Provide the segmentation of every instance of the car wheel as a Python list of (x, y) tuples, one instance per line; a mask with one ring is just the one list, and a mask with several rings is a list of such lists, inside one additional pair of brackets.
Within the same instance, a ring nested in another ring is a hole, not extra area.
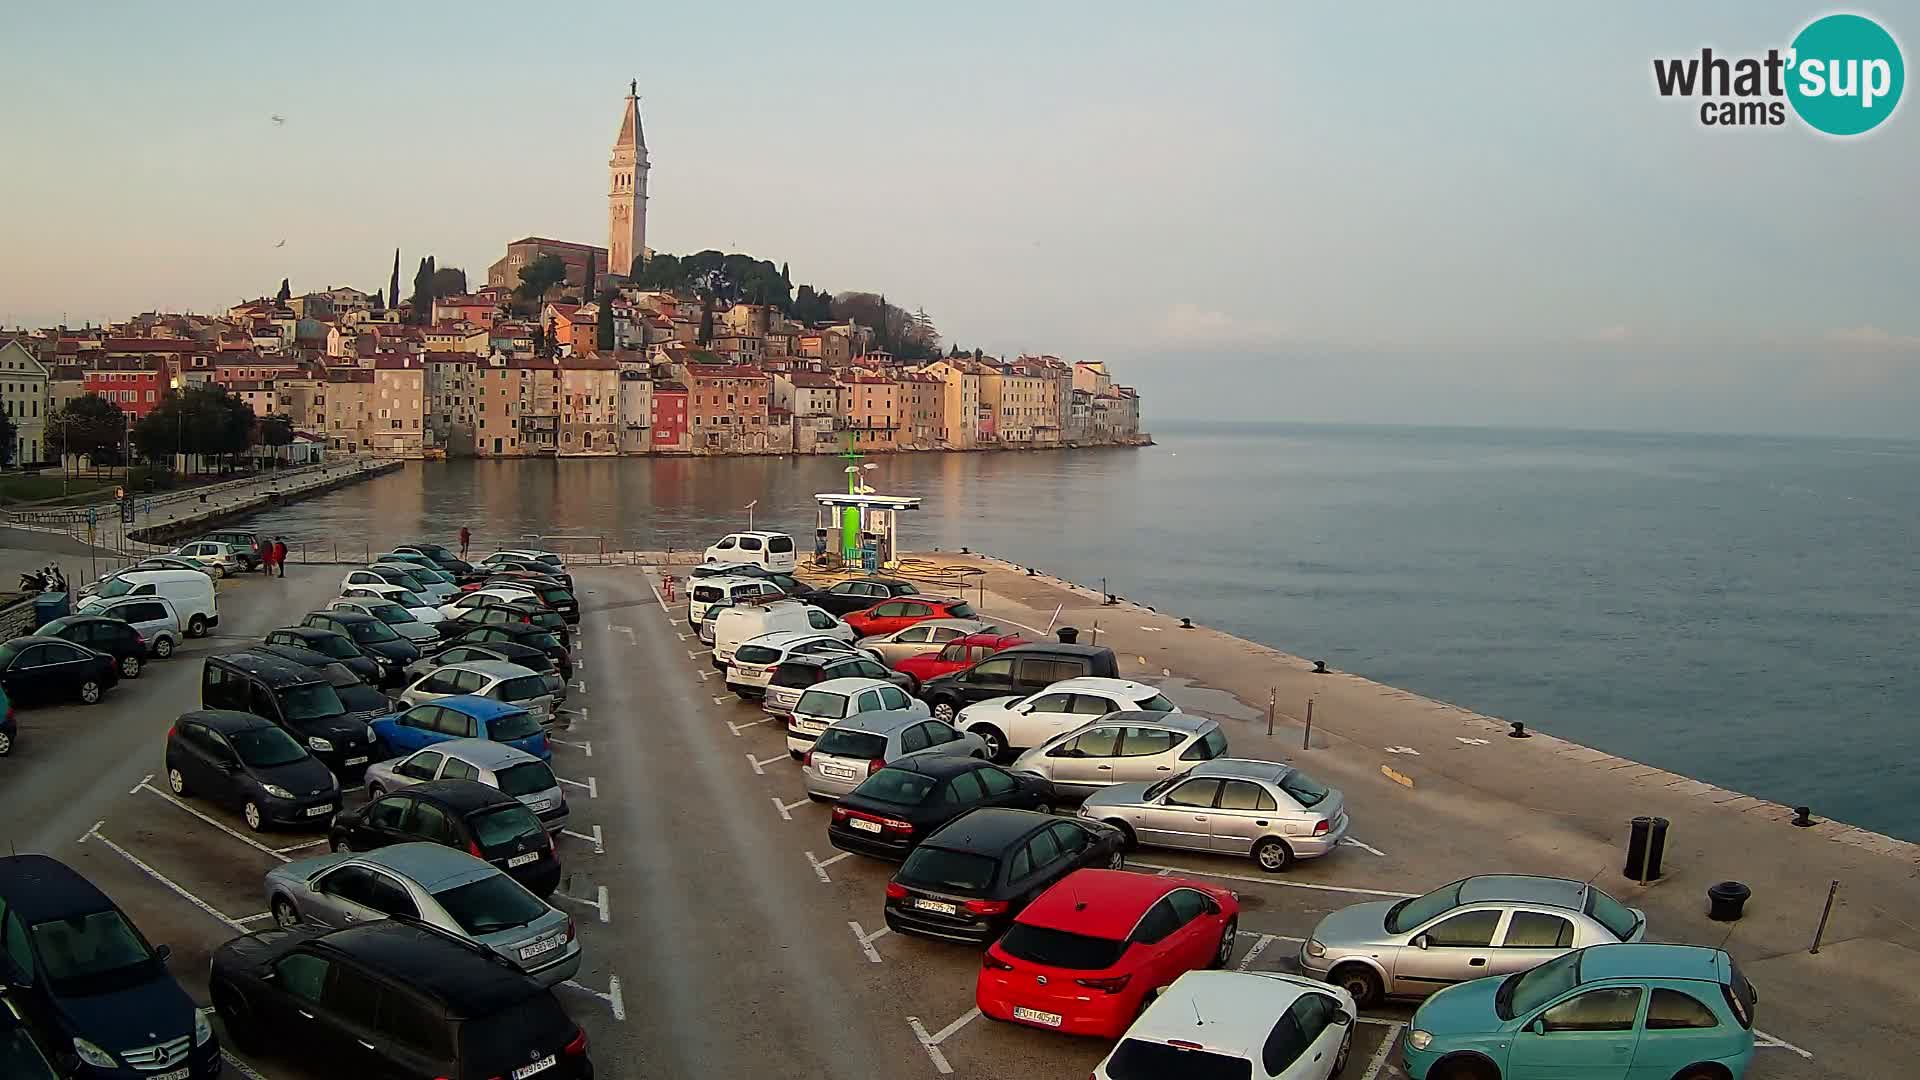
[(329, 847), (332, 852), (338, 854), (352, 853), (354, 849), (349, 841), (343, 838), (335, 838), (329, 840)]
[(1344, 1073), (1349, 1059), (1352, 1041), (1351, 1024), (1349, 1024), (1349, 1031), (1343, 1040), (1332, 1071), (1332, 1075), (1337, 1077)]
[(1224, 927), (1212, 966), (1216, 969), (1224, 968), (1232, 961), (1237, 937), (1237, 917), (1229, 919)]
[(1054, 808), (1048, 803), (1042, 802), (1033, 807), (1034, 811), (1038, 813), (1050, 815), (1054, 813)]
[(931, 713), (934, 718), (950, 723), (954, 718), (956, 711), (953, 703), (946, 701), (937, 701), (930, 704)]
[(369, 784), (368, 789), (368, 795), (369, 801), (376, 800), (384, 796), (386, 792), (383, 786), (378, 784)]
[(101, 684), (97, 680), (89, 679), (79, 685), (79, 698), (81, 702), (88, 704), (96, 704), (101, 700), (102, 692)]
[(169, 767), (167, 775), (168, 786), (175, 795), (184, 796), (190, 794), (189, 789), (183, 774), (179, 769)]
[(1357, 1008), (1366, 1008), (1378, 1003), (1383, 996), (1384, 989), (1380, 977), (1370, 968), (1363, 964), (1352, 963), (1336, 967), (1330, 974), (1329, 981), (1347, 991), (1352, 998)]
[(1270, 837), (1257, 844), (1253, 852), (1254, 859), (1259, 867), (1266, 872), (1275, 873), (1286, 870), (1293, 862), (1293, 854), (1285, 842), (1277, 838)]
[(1724, 1080), (1726, 1073), (1722, 1070), (1710, 1065), (1693, 1065), (1681, 1071), (1673, 1080)]
[(190, 618), (187, 628), (188, 636), (197, 638), (205, 636), (207, 629), (207, 623), (204, 616), (196, 614)]
[(174, 650), (174, 644), (170, 636), (162, 635), (155, 640), (154, 651), (156, 657), (164, 659), (170, 657)]
[(1138, 846), (1137, 838), (1130, 826), (1125, 821), (1109, 820), (1104, 823), (1117, 831), (1121, 837), (1121, 846), (1123, 851), (1134, 851)]
[(1443, 1061), (1428, 1073), (1429, 1080), (1499, 1080), (1498, 1070), (1484, 1059), (1472, 1058), (1457, 1058)]
[(1125, 861), (1125, 855), (1124, 850), (1120, 848), (1116, 848), (1110, 856), (1107, 862), (1107, 868), (1116, 870), (1124, 869)]
[(990, 725), (983, 725), (972, 729), (971, 733), (978, 735), (984, 742), (987, 759), (991, 761), (1000, 761), (1007, 751), (1006, 736), (996, 728)]
[(244, 1052), (254, 1052), (259, 1049), (258, 1040), (251, 1026), (251, 1019), (241, 995), (228, 985), (221, 983), (212, 988), (212, 1000), (215, 1011), (223, 1023), (227, 1040), (236, 1048)]
[(300, 922), (300, 915), (291, 901), (284, 897), (276, 897), (272, 905), (272, 914), (277, 925), (283, 928), (292, 928)]
[(120, 665), (120, 671), (123, 677), (131, 679), (139, 676), (141, 669), (141, 660), (136, 656), (129, 655), (121, 658)]
[(6, 756), (11, 753), (12, 741), (12, 737), (8, 732), (0, 731), (0, 757)]
[(258, 832), (264, 828), (264, 818), (259, 806), (253, 800), (248, 800), (243, 807), (243, 818), (251, 831)]

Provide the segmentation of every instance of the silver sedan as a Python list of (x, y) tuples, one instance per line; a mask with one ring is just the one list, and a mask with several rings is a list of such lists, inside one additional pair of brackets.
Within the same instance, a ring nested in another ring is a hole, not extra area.
[(1121, 782), (1096, 792), (1084, 802), (1078, 816), (1106, 822), (1120, 829), (1141, 845), (1220, 853), (1252, 858), (1262, 869), (1273, 873), (1290, 867), (1296, 860), (1315, 858), (1335, 850), (1350, 828), (1341, 791), (1319, 784), (1300, 770), (1283, 763), (1216, 757), (1182, 774), (1150, 784)]
[(907, 658), (929, 652), (936, 652), (949, 641), (973, 634), (998, 632), (998, 628), (984, 620), (942, 618), (925, 620), (887, 634), (869, 636), (856, 642), (854, 647), (872, 654), (890, 667)]
[(288, 928), (306, 922), (337, 928), (396, 915), (415, 918), (486, 947), (548, 987), (574, 977), (582, 957), (572, 917), (553, 908), (494, 866), (465, 852), (437, 844), (416, 841), (362, 853), (339, 853), (300, 860), (270, 871), (266, 878), (267, 902), (277, 924)]

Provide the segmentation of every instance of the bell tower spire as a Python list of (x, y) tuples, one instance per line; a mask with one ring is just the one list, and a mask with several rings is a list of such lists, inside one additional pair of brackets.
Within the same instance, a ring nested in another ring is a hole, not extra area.
[(620, 128), (613, 146), (610, 161), (608, 271), (611, 276), (629, 277), (634, 260), (645, 255), (647, 179), (650, 166), (639, 109), (636, 79), (631, 81)]

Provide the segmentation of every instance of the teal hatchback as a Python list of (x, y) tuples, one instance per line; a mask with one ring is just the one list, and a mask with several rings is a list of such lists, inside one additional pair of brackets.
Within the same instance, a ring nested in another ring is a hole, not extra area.
[(1425, 1002), (1412, 1018), (1403, 1052), (1406, 1072), (1415, 1080), (1529, 1080), (1564, 1077), (1609, 1080), (1742, 1080), (1753, 1053), (1755, 992), (1725, 951), (1682, 945), (1608, 944), (1574, 951), (1520, 974), (1470, 981), (1440, 991)]

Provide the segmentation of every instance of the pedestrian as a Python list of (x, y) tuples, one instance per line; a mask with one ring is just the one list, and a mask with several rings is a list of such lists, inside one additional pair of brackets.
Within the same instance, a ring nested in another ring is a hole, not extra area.
[(458, 537), (460, 548), (460, 555), (463, 560), (467, 557), (470, 543), (470, 533), (468, 527), (462, 526), (459, 531)]
[(275, 572), (275, 544), (271, 538), (261, 543), (261, 556), (262, 568), (267, 576), (273, 576)]
[(274, 541), (274, 559), (278, 572), (278, 577), (285, 578), (285, 562), (288, 549), (284, 541), (277, 537)]

